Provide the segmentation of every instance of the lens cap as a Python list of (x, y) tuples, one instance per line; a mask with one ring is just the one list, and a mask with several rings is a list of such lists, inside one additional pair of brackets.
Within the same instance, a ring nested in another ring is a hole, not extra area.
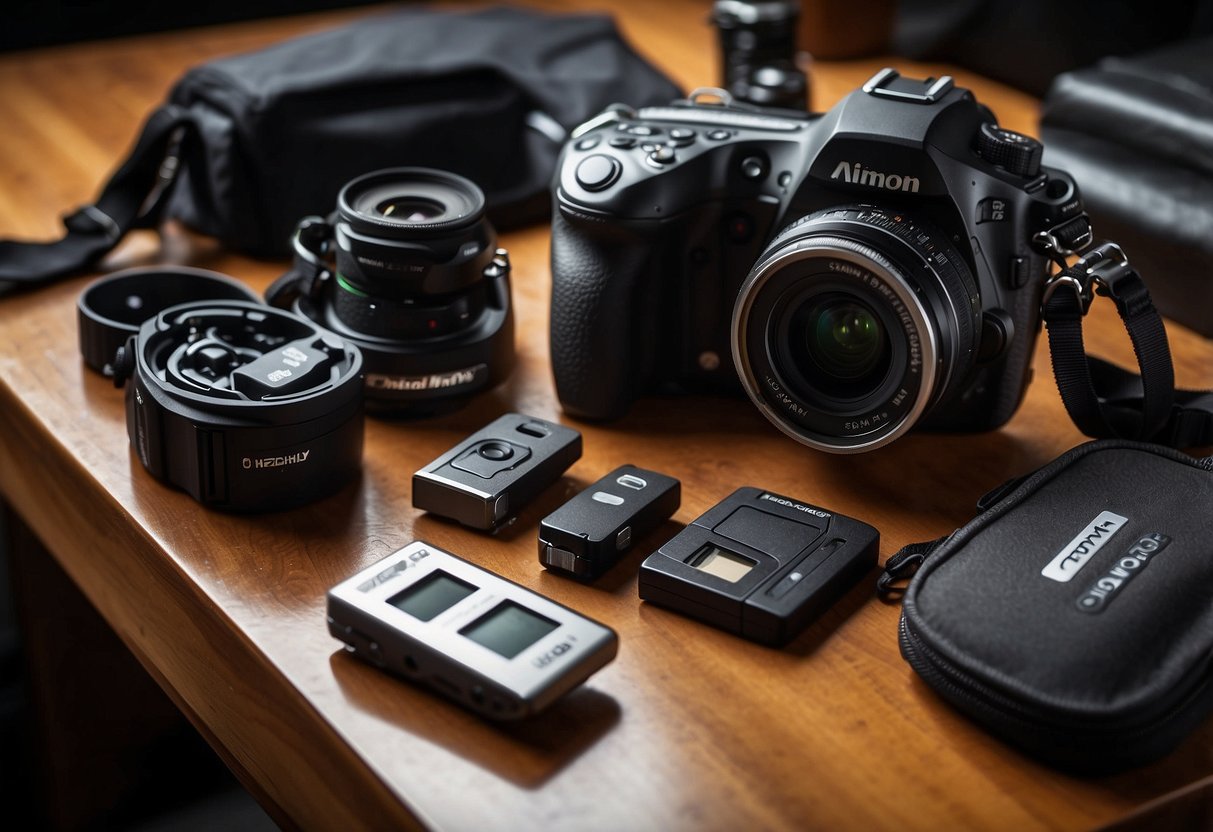
[(78, 302), (78, 331), (80, 351), (87, 366), (107, 376), (113, 376), (112, 364), (117, 349), (138, 332), (144, 321), (173, 306), (198, 301), (225, 300), (260, 301), (256, 293), (234, 279), (215, 272), (187, 267), (157, 266), (125, 270), (95, 281), (81, 293)]

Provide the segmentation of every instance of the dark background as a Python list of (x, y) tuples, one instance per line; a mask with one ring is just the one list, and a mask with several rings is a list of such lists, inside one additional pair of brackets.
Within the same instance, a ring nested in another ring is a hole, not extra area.
[(301, 13), (323, 9), (367, 5), (356, 0), (202, 0), (195, 2), (153, 0), (113, 0), (106, 2), (90, 0), (11, 0), (5, 4), (3, 24), (0, 28), (0, 50), (7, 51), (31, 48), (88, 39), (108, 38), (141, 33)]

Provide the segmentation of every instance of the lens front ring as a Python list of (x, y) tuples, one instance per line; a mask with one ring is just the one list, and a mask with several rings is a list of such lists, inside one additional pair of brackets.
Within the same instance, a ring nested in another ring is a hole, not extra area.
[[(738, 295), (732, 322), (732, 348), (735, 365), (745, 391), (769, 421), (794, 440), (820, 450), (844, 454), (865, 452), (889, 444), (906, 433), (917, 421), (933, 398), (941, 349), (938, 336), (926, 306), (903, 276), (903, 271), (873, 247), (833, 235), (809, 237), (779, 246), (753, 269)], [(800, 417), (818, 410), (815, 402), (804, 400), (794, 385), (788, 385), (769, 349), (766, 333), (776, 314), (772, 306), (779, 302), (766, 296), (777, 281), (789, 284), (775, 291), (781, 297), (793, 287), (801, 295), (824, 276), (832, 285), (854, 286), (856, 295), (896, 306), (911, 365), (903, 378), (918, 376), (912, 390), (902, 385), (892, 400), (900, 409), (912, 395), (907, 407), (890, 417), (885, 410), (854, 419), (854, 433), (842, 436), (809, 428)], [(798, 265), (819, 259), (830, 264), (821, 274), (793, 275)], [(763, 348), (755, 361), (751, 347), (760, 335)], [(769, 313), (754, 315), (759, 305)]]

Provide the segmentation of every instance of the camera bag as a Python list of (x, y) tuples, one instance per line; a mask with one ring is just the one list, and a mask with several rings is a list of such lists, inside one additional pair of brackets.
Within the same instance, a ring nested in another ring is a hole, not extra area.
[(251, 256), (284, 256), (290, 252), (293, 227), (303, 216), (329, 212), (342, 185), (354, 177), (383, 167), (424, 166), (456, 172), (476, 182), (486, 194), (488, 216), (499, 229), (542, 220), (550, 209), (548, 188), (566, 132), (620, 98), (639, 105), (665, 103), (679, 96), (678, 88), (625, 44), (611, 18), (600, 15), (557, 15), (503, 8), (464, 13), (405, 8), (250, 53), (214, 60), (189, 70), (147, 120), (134, 148), (93, 203), (65, 216), (66, 237), (52, 243), (0, 242), (0, 289), (40, 283), (94, 265), (132, 228), (149, 228), (171, 218)]
[(1213, 38), (1203, 37), (1128, 58), (1108, 58), (1091, 67), (1057, 76), (1042, 104), (1040, 130), (1045, 146), (1045, 163), (1068, 170), (1081, 185), (1085, 206), (1101, 235), (1115, 240), (1133, 255), (1136, 266), (1150, 276), (1150, 291), (1161, 312), (1208, 337), (1213, 334), (1213, 185), (1213, 63), (1209, 59)]
[[(1083, 773), (1105, 773), (1143, 764), (1170, 752), (1213, 708), (1213, 459), (1198, 459), (1155, 445), (1121, 440), (1101, 440), (1079, 446), (1030, 475), (997, 489), (979, 502), (980, 516), (942, 540), (908, 546), (889, 559), (877, 586), (882, 596), (903, 592), (900, 637), (901, 653), (917, 674), (944, 699), (1003, 740), (1054, 766)], [(898, 582), (917, 569), (904, 591)]]

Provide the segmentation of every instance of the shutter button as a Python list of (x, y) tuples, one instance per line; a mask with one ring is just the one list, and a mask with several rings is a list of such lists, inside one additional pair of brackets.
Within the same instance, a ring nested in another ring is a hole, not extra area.
[(676, 154), (673, 148), (666, 146), (659, 146), (650, 152), (646, 158), (653, 165), (660, 166), (673, 163), (676, 159)]
[(589, 191), (598, 191), (606, 189), (618, 179), (621, 171), (621, 166), (617, 159), (601, 154), (594, 154), (585, 159), (576, 167), (575, 178), (578, 184)]

